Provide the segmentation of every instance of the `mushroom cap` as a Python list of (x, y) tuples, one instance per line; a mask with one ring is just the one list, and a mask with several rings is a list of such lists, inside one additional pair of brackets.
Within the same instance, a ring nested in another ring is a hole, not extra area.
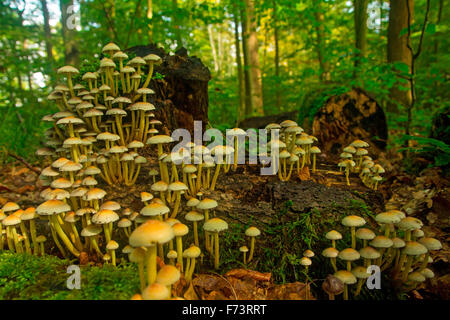
[(102, 209), (92, 216), (92, 222), (96, 224), (105, 224), (114, 222), (118, 220), (119, 220), (119, 215), (113, 211), (111, 210), (106, 209)]
[(424, 234), (423, 230), (419, 229), (415, 229), (417, 230), (413, 230), (412, 235), (413, 236), (417, 238), (421, 238), (424, 237), (425, 234)]
[(376, 234), (371, 230), (367, 228), (360, 228), (358, 229), (357, 229), (355, 234), (356, 238), (364, 240), (371, 240), (375, 238), (376, 236)]
[(343, 218), (341, 223), (345, 226), (350, 227), (359, 227), (365, 224), (366, 222), (363, 218), (355, 215), (350, 215)]
[(169, 290), (167, 286), (166, 286), (156, 282), (151, 285), (145, 288), (142, 292), (142, 296), (144, 300), (164, 300), (168, 298), (169, 296)]
[(327, 239), (332, 240), (338, 240), (342, 239), (342, 234), (335, 230), (332, 230), (328, 232), (327, 233), (325, 236)]
[(156, 216), (165, 214), (169, 212), (170, 212), (170, 208), (163, 204), (158, 203), (156, 202), (152, 202), (141, 209), (140, 214), (143, 216)]
[(89, 237), (97, 235), (101, 233), (102, 231), (102, 227), (98, 225), (92, 224), (91, 224), (81, 230), (81, 236), (85, 237)]
[(176, 251), (175, 250), (171, 250), (166, 254), (168, 255), (166, 255), (168, 259), (176, 259), (178, 255)]
[(7, 202), (7, 203), (3, 205), (2, 210), (5, 213), (18, 210), (20, 209), (20, 207), (17, 203), (13, 202)]
[(144, 261), (145, 257), (146, 250), (145, 249), (141, 247), (139, 247), (132, 249), (132, 250), (129, 254), (129, 259), (130, 261), (135, 263), (139, 263)]
[(300, 262), (300, 264), (304, 266), (308, 266), (312, 264), (311, 258), (310, 260), (308, 257), (302, 257), (299, 262)]
[(118, 227), (120, 228), (124, 228), (128, 227), (132, 225), (132, 223), (129, 219), (125, 218), (122, 218), (118, 223)]
[(442, 245), (440, 241), (434, 238), (429, 237), (425, 237), (418, 240), (418, 242), (424, 246), (429, 250), (438, 250), (442, 249)]
[(174, 235), (177, 237), (181, 237), (189, 233), (189, 229), (185, 224), (178, 222), (180, 223), (176, 223), (172, 226), (173, 232), (174, 230)]
[(253, 226), (248, 228), (247, 228), (245, 232), (245, 235), (251, 237), (256, 237), (260, 235), (261, 233), (261, 231), (257, 228)]
[(129, 245), (125, 245), (122, 250), (122, 253), (126, 254), (130, 254), (134, 249)]
[(149, 54), (143, 57), (143, 58), (146, 62), (150, 62), (157, 63), (162, 61), (161, 57), (157, 56), (159, 55), (153, 54)]
[(17, 225), (21, 223), (21, 219), (15, 215), (14, 216), (13, 214), (8, 216), (2, 220), (2, 224), (5, 226), (12, 226)]
[(148, 141), (145, 143), (148, 144), (165, 144), (170, 143), (174, 141), (171, 136), (165, 135), (155, 135), (146, 140)]
[(108, 250), (115, 250), (119, 248), (119, 244), (114, 240), (111, 240), (107, 243), (106, 248)]
[(398, 237), (394, 237), (393, 239), (392, 237), (393, 244), (393, 248), (403, 248), (406, 244), (404, 240)]
[(357, 148), (364, 148), (369, 147), (369, 144), (366, 142), (358, 139), (356, 140), (355, 140), (349, 145), (354, 147)]
[(176, 181), (172, 183), (168, 186), (168, 189), (171, 191), (181, 191), (188, 190), (188, 188), (185, 183), (178, 181)]
[(365, 259), (377, 259), (380, 257), (381, 253), (372, 247), (368, 246), (363, 248), (362, 248), (359, 250), (360, 256), (364, 258)]
[(69, 211), (71, 210), (70, 206), (66, 203), (60, 200), (48, 200), (40, 205), (36, 208), (36, 212), (40, 215), (51, 215)]
[(289, 120), (285, 120), (280, 123), (280, 126), (284, 128), (296, 126), (298, 126), (298, 125), (295, 121), (291, 120), (287, 119)]
[(354, 276), (352, 272), (344, 270), (339, 270), (333, 275), (336, 277), (340, 280), (345, 284), (348, 285), (355, 284), (357, 281), (356, 277)]
[(72, 184), (68, 179), (62, 177), (55, 180), (54, 179), (50, 185), (53, 188), (55, 188), (60, 189), (58, 188), (64, 189), (69, 188), (73, 185)]
[(59, 74), (78, 74), (79, 72), (75, 67), (68, 65), (66, 66), (64, 66), (58, 69), (57, 72)]
[(141, 201), (149, 201), (153, 199), (155, 197), (150, 193), (146, 192), (142, 192), (140, 193), (141, 199)]
[(82, 197), (84, 198), (83, 200), (89, 201), (93, 200), (97, 200), (101, 199), (106, 195), (106, 191), (103, 190), (99, 188), (92, 188)]
[(388, 248), (392, 246), (393, 246), (393, 241), (389, 238), (386, 237), (382, 235), (377, 235), (370, 243), (370, 245), (376, 248)]
[(105, 209), (111, 210), (113, 211), (120, 210), (121, 208), (120, 204), (114, 201), (106, 201), (100, 206), (100, 210)]
[(23, 221), (35, 219), (37, 217), (36, 210), (35, 208), (31, 207), (30, 207), (26, 209), (21, 216), (21, 220), (25, 220)]
[(367, 268), (362, 266), (357, 266), (351, 270), (352, 274), (357, 278), (362, 279), (367, 279), (371, 274), (367, 272)]
[(194, 245), (184, 250), (183, 255), (184, 258), (197, 258), (201, 253), (201, 252), (200, 248)]
[(311, 146), (310, 153), (314, 154), (318, 154), (322, 152), (321, 151), (317, 146), (313, 146), (312, 148)]
[(188, 221), (192, 221), (191, 222), (204, 220), (204, 215), (196, 211), (191, 211), (187, 213), (184, 218)]
[(412, 272), (408, 275), (408, 279), (409, 281), (418, 282), (424, 282), (426, 279), (426, 277), (422, 274), (420, 272), (414, 271), (416, 272)]
[(434, 278), (435, 275), (433, 271), (432, 270), (428, 268), (424, 268), (420, 273), (426, 278)]
[(163, 192), (167, 191), (168, 187), (168, 184), (162, 180), (157, 182), (153, 184), (152, 183), (151, 189), (152, 191), (159, 192)]
[(313, 251), (308, 249), (303, 252), (303, 256), (310, 258), (314, 257), (315, 255)]
[(114, 43), (113, 42), (109, 42), (109, 43), (105, 45), (102, 49), (102, 52), (115, 51), (120, 51), (120, 47)]
[(201, 200), (197, 206), (198, 209), (203, 210), (207, 210), (212, 209), (218, 206), (218, 204), (215, 200), (208, 198), (203, 198), (205, 199)]
[(399, 215), (395, 212), (391, 211), (386, 211), (388, 212), (383, 212), (377, 215), (376, 214), (375, 220), (380, 223), (387, 224), (392, 223), (396, 223), (400, 222), (401, 219)]
[(129, 110), (132, 111), (151, 111), (156, 109), (154, 105), (148, 102), (137, 102), (131, 105), (130, 104)]
[(249, 250), (247, 246), (241, 246), (239, 249), (240, 252), (248, 252)]
[(209, 220), (204, 223), (203, 228), (205, 230), (211, 232), (220, 232), (228, 229), (228, 223), (221, 219), (216, 217), (216, 218), (209, 219)]
[(97, 167), (90, 165), (92, 166), (87, 167), (84, 171), (84, 174), (87, 175), (93, 175), (100, 174), (101, 172), (101, 170)]
[(174, 233), (172, 227), (168, 224), (164, 222), (157, 220), (148, 220), (133, 231), (129, 237), (129, 241), (130, 245), (134, 247), (138, 247), (142, 246), (147, 247), (154, 245), (154, 243), (165, 243), (169, 241), (174, 238)]
[(67, 213), (66, 214), (64, 218), (64, 221), (71, 223), (74, 223), (80, 219), (76, 216), (75, 212), (71, 211)]
[(343, 150), (344, 153), (348, 153), (352, 154), (356, 153), (356, 148), (350, 145), (346, 147)]
[(165, 265), (165, 266), (161, 268), (157, 274), (156, 281), (156, 282), (166, 286), (169, 286), (173, 284), (179, 280), (181, 275), (180, 271), (174, 266), (170, 265)]
[(428, 251), (426, 247), (420, 243), (415, 241), (407, 241), (404, 250), (403, 248), (403, 252), (407, 255), (415, 255), (413, 256), (424, 254)]
[(352, 248), (347, 248), (339, 252), (338, 257), (343, 260), (348, 261), (352, 261), (356, 260), (360, 258), (360, 253), (354, 249)]
[(186, 205), (189, 207), (196, 207), (200, 202), (201, 201), (196, 198), (191, 198), (187, 201)]
[(332, 247), (328, 247), (330, 248), (327, 248), (322, 251), (322, 255), (327, 258), (336, 258), (338, 256), (339, 252), (338, 250)]
[(419, 220), (419, 219), (412, 217), (406, 217), (402, 219), (395, 225), (399, 228), (404, 231), (411, 231), (416, 229), (420, 229), (423, 225), (422, 221)]
[(45, 242), (47, 239), (44, 235), (39, 235), (38, 237), (37, 235), (36, 241), (39, 243)]

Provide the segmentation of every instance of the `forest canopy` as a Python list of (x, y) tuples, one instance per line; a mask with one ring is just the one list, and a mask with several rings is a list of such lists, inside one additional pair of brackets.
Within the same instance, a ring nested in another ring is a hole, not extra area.
[(389, 1), (297, 0), (174, 0), (170, 1), (152, 0), (119, 1), (75, 0), (1, 0), (0, 5), (1, 54), (0, 105), (5, 120), (0, 125), (0, 142), (4, 154), (7, 150), (29, 158), (43, 136), (44, 126), (39, 120), (55, 108), (44, 99), (58, 82), (57, 68), (67, 64), (78, 66), (97, 59), (102, 46), (111, 41), (124, 48), (153, 43), (172, 53), (184, 46), (189, 55), (198, 57), (210, 69), (212, 77), (209, 83), (209, 121), (213, 127), (230, 128), (248, 117), (276, 114), (291, 111), (299, 111), (299, 117), (313, 115), (327, 97), (357, 87), (366, 91), (382, 106), (387, 115), (391, 144), (402, 144), (405, 139), (404, 134), (429, 137), (432, 115), (448, 107), (449, 41), (447, 35), (449, 10), (443, 0)]

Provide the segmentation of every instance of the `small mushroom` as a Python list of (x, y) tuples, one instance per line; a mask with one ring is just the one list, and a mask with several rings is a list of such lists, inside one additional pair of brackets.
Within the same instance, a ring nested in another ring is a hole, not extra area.
[[(210, 232), (214, 234), (214, 266), (216, 270), (219, 268), (219, 232), (223, 231), (228, 229), (228, 224), (223, 220), (219, 218), (212, 218), (207, 221), (203, 226), (204, 230)], [(211, 250), (212, 252), (212, 247)]]
[(243, 253), (243, 261), (244, 265), (247, 264), (246, 254), (249, 250), (247, 246), (241, 246), (239, 249), (239, 251)]
[(248, 259), (248, 263), (249, 262), (252, 260), (254, 252), (255, 244), (255, 238), (261, 234), (260, 230), (258, 228), (254, 227), (250, 227), (245, 231), (245, 235), (250, 237), (251, 239), (250, 251)]

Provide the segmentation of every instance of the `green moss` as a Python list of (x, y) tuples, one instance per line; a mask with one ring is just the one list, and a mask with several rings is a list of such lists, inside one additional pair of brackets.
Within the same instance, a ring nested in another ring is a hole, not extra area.
[(68, 299), (75, 300), (115, 300), (128, 299), (134, 294), (139, 292), (139, 283), (137, 267), (135, 265), (126, 263), (115, 267), (108, 265), (101, 267), (81, 266), (81, 289), (68, 290), (66, 283), (69, 275), (66, 271), (71, 262), (67, 260), (62, 260), (52, 256), (38, 257), (27, 254), (14, 254), (10, 252), (1, 252), (0, 257), (0, 300), (22, 299), (33, 300), (39, 299), (52, 300)]

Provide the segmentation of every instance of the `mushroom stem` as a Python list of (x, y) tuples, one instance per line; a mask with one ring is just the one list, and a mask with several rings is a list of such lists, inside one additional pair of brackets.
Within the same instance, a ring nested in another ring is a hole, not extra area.
[(24, 236), (25, 249), (26, 253), (32, 254), (30, 243), (27, 230), (23, 221), (22, 220), (20, 224), (20, 228), (23, 238)]
[(9, 251), (15, 251), (14, 243), (13, 241), (12, 228), (11, 226), (7, 226), (6, 229), (6, 237)]
[(197, 225), (197, 221), (195, 221), (193, 222), (194, 238), (194, 243), (198, 248), (199, 244), (198, 236)]
[[(39, 254), (39, 248), (38, 244), (36, 240), (37, 238), (36, 231), (36, 227), (34, 219), (31, 219), (30, 222), (30, 232), (33, 245), (34, 249), (34, 254), (37, 255)], [(1, 228), (0, 231), (1, 233)], [(1, 246), (0, 248), (1, 250)]]
[(254, 252), (255, 242), (255, 237), (251, 237), (251, 242), (250, 251), (248, 259), (248, 263), (249, 262), (252, 260)]
[(348, 300), (348, 288), (347, 284), (344, 284), (344, 288), (343, 295), (344, 300)]
[(157, 258), (156, 260), (157, 254), (157, 246), (155, 245), (151, 245), (147, 250), (145, 255), (145, 259), (147, 263), (147, 277), (148, 285), (150, 285), (154, 283), (156, 279), (157, 271)]
[(181, 201), (181, 192), (179, 191), (175, 191), (176, 195), (176, 199), (174, 207), (172, 213), (170, 217), (173, 218), (175, 218), (177, 215)]
[(141, 292), (145, 289), (146, 285), (145, 281), (144, 266), (144, 261), (140, 261), (138, 264), (139, 275), (140, 283)]
[(218, 178), (221, 166), (221, 163), (218, 163), (212, 180), (210, 190), (213, 191), (215, 190), (215, 187), (217, 179)]
[(67, 236), (61, 227), (61, 226), (58, 222), (56, 217), (54, 216), (50, 216), (50, 221), (53, 222), (54, 227), (56, 232), (66, 246), (69, 251), (78, 258), (80, 254), (76, 248), (74, 247), (72, 243)]
[(215, 249), (214, 258), (215, 260), (214, 264), (216, 271), (219, 267), (219, 236), (218, 232), (216, 232), (214, 233), (215, 245)]
[(60, 251), (64, 258), (65, 257), (67, 256), (67, 255), (65, 250), (61, 244), (55, 231), (55, 229), (52, 223), (50, 221), (50, 227), (53, 239), (57, 247)]
[(352, 249), (355, 249), (356, 247), (356, 233), (355, 228), (353, 225), (351, 228), (352, 244)]
[(183, 261), (182, 252), (183, 254), (182, 238), (181, 236), (177, 236), (176, 238), (177, 254), (177, 262), (180, 266), (181, 273), (182, 272), (184, 271), (183, 265)]

